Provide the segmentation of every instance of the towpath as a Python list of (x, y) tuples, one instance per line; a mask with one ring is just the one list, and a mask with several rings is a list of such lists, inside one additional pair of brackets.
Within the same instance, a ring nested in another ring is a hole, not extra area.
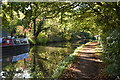
[(65, 70), (65, 71), (59, 78), (58, 80), (103, 80), (101, 79), (96, 79), (97, 77), (95, 76), (98, 76), (101, 71), (101, 67), (102, 61), (101, 61), (99, 56), (95, 54), (97, 53), (95, 49), (99, 44), (96, 42), (93, 42), (86, 44), (82, 49), (78, 51), (78, 55), (79, 54), (75, 59), (75, 61), (70, 65), (72, 66)]

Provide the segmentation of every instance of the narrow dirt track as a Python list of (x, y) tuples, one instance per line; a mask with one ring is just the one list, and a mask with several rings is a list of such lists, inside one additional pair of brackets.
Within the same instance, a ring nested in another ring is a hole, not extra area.
[(65, 72), (56, 80), (101, 80), (99, 79), (95, 79), (95, 76), (99, 74), (100, 70), (99, 65), (103, 64), (101, 63), (103, 62), (99, 59), (100, 58), (93, 53), (96, 53), (95, 48), (96, 48), (98, 44), (97, 42), (94, 42), (90, 43), (84, 46), (83, 49), (78, 52), (78, 53), (81, 55), (76, 57), (74, 62), (73, 63), (72, 65), (71, 63), (71, 67), (65, 70)]

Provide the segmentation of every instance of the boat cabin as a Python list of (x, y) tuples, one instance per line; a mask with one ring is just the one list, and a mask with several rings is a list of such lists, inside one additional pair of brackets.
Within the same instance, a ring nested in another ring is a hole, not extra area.
[(9, 37), (6, 37), (8, 38), (3, 38), (2, 41), (2, 46), (6, 46), (19, 45), (29, 44), (28, 39), (26, 38), (17, 38), (11, 37), (13, 38)]

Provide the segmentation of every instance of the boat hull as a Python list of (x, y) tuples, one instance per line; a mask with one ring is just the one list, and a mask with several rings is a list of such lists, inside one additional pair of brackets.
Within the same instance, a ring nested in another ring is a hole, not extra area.
[(20, 45), (16, 45), (6, 46), (2, 46), (2, 56), (5, 57), (12, 55), (10, 56), (15, 55), (16, 55), (24, 53), (28, 53), (30, 49), (30, 48), (29, 44), (24, 44)]

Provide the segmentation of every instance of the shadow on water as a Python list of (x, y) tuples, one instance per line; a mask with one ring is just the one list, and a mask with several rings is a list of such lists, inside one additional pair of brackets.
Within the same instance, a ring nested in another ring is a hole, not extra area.
[(2, 78), (35, 78), (33, 79), (38, 78), (50, 78), (54, 72), (56, 68), (57, 68), (59, 63), (65, 59), (69, 54), (73, 53), (73, 52), (76, 47), (81, 45), (80, 41), (77, 41), (73, 42), (68, 42), (54, 43), (48, 44), (45, 46), (33, 46), (30, 48), (30, 52), (28, 53), (21, 54), (7, 57), (2, 59), (3, 64), (2, 65), (2, 69), (3, 71), (1, 72), (2, 76)]

